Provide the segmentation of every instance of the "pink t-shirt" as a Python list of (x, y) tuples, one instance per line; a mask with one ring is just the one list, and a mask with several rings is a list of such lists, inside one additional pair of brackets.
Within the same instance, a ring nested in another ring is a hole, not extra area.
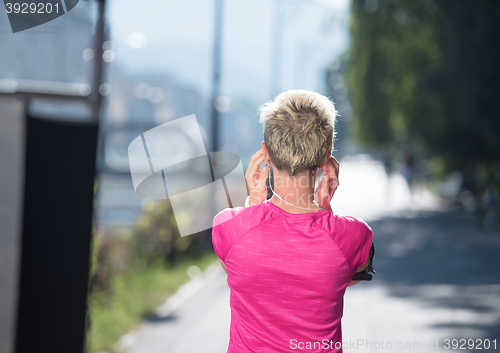
[(231, 323), (228, 353), (253, 352), (294, 352), (298, 351), (317, 352), (342, 352), (341, 318), (343, 311), (343, 295), (354, 274), (367, 260), (372, 240), (372, 230), (364, 221), (351, 217), (340, 216), (324, 209), (312, 213), (294, 214), (288, 213), (268, 200), (252, 207), (227, 209), (220, 212), (214, 219), (212, 238), (215, 251), (227, 267), (227, 282), (230, 288)]

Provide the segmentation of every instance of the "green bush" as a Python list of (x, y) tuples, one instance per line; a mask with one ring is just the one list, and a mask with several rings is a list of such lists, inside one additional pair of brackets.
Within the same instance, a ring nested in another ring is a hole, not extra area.
[(146, 204), (143, 213), (132, 228), (122, 228), (109, 230), (105, 232), (94, 232), (91, 266), (90, 297), (87, 336), (87, 352), (112, 351), (112, 345), (124, 334), (138, 324), (147, 316), (183, 283), (189, 279), (185, 269), (190, 265), (195, 265), (201, 268), (216, 260), (216, 256), (213, 252), (208, 238), (210, 233), (202, 232), (185, 237), (180, 237), (169, 200)]

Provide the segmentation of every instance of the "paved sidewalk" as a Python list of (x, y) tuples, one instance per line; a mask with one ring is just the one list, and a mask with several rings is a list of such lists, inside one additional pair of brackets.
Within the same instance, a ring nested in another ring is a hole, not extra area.
[(203, 277), (192, 281), (180, 288), (179, 292), (164, 305), (157, 310), (158, 316), (145, 321), (141, 326), (121, 339), (120, 344), (124, 344), (126, 352), (135, 353), (214, 353), (226, 351), (229, 339), (230, 310), (229, 303), (229, 291), (226, 281), (226, 274), (218, 263), (214, 263), (204, 272)]
[[(445, 339), (496, 339), (497, 350), (500, 350), (500, 273), (496, 265), (500, 256), (500, 238), (489, 237), (481, 233), (469, 215), (444, 211), (429, 194), (421, 193), (410, 202), (410, 193), (400, 177), (386, 178), (377, 163), (352, 164), (344, 162), (341, 168), (341, 185), (345, 191), (336, 195), (337, 201), (335, 209), (366, 219), (373, 229), (376, 246), (375, 268), (377, 272), (372, 282), (364, 282), (346, 290), (343, 323), (344, 352), (418, 352), (453, 351), (445, 348)], [(171, 301), (166, 310), (171, 315), (146, 322), (123, 339), (129, 353), (155, 353), (226, 352), (228, 343), (230, 315), (229, 304), (229, 290), (226, 283), (226, 275), (217, 264), (205, 274), (205, 278), (189, 285), (184, 295)], [(365, 190), (355, 190), (356, 185), (365, 185)]]
[[(375, 266), (377, 272), (372, 283), (363, 283), (347, 289), (343, 322), (346, 352), (368, 352), (394, 350), (401, 352), (423, 352), (448, 351), (445, 339), (484, 339), (497, 340), (497, 351), (500, 350), (500, 273), (497, 266), (500, 252), (500, 237), (492, 238), (482, 234), (467, 214), (435, 211), (417, 211), (384, 218), (370, 223), (376, 235), (377, 248)], [(382, 350), (382, 340), (386, 343)], [(404, 349), (397, 349), (398, 344)]]

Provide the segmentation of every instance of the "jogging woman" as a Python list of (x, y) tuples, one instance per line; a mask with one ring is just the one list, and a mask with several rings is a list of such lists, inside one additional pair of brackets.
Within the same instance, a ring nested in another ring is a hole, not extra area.
[[(334, 125), (337, 113), (332, 102), (326, 97), (312, 91), (294, 90), (282, 93), (272, 102), (262, 105), (260, 121), (264, 126), (264, 139), (259, 150), (251, 159), (245, 176), (249, 193), (246, 206), (223, 210), (215, 217), (212, 237), (214, 248), (227, 275), (227, 282), (230, 288), (231, 323), (228, 353), (253, 352), (295, 352), (300, 349), (309, 352), (342, 352), (341, 320), (343, 312), (343, 298), (346, 288), (360, 281), (351, 280), (356, 273), (369, 266), (373, 231), (364, 221), (351, 217), (335, 214), (330, 207), (330, 202), (338, 186), (339, 164), (331, 155), (334, 135)], [(267, 191), (266, 182), (271, 167), (273, 171), (273, 196), (266, 201)], [(324, 169), (324, 173), (315, 189), (316, 176)], [(263, 162), (267, 165), (260, 169)]]

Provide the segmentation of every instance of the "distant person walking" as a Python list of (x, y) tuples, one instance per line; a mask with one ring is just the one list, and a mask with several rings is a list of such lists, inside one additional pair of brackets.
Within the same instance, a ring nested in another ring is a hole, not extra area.
[(410, 187), (413, 182), (415, 174), (415, 160), (413, 155), (411, 152), (407, 151), (404, 156), (403, 163), (403, 168), (402, 173), (408, 184)]
[(411, 151), (406, 151), (406, 152), (403, 158), (403, 164), (401, 172), (407, 183), (410, 193), (412, 204), (415, 200), (415, 171), (416, 167), (415, 159)]
[[(332, 213), (330, 202), (338, 186), (339, 164), (331, 154), (333, 145), (334, 125), (337, 113), (332, 102), (326, 97), (311, 91), (295, 90), (285, 92), (261, 107), (261, 121), (264, 125), (264, 140), (259, 151), (251, 158), (246, 174), (249, 195), (246, 206), (223, 210), (214, 219), (212, 238), (214, 248), (228, 276), (227, 281), (230, 288), (231, 322), (228, 352), (295, 352), (299, 349), (309, 352), (342, 352), (341, 320), (343, 312), (343, 298), (346, 288), (359, 282), (351, 280), (357, 272), (366, 272), (372, 258), (372, 230), (364, 221)], [(274, 179), (273, 196), (267, 201), (266, 179), (272, 166)], [(316, 177), (322, 168), (325, 172), (315, 190)], [(264, 161), (266, 166), (259, 169)]]

